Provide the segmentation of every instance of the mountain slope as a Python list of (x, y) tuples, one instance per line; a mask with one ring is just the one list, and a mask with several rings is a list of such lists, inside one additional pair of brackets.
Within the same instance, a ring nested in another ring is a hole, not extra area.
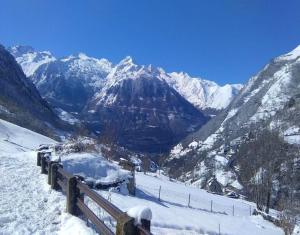
[[(235, 165), (237, 153), (240, 145), (250, 140), (256, 133), (260, 133), (266, 128), (278, 132), (285, 141), (291, 144), (300, 144), (300, 127), (299, 123), (300, 113), (300, 49), (299, 45), (296, 49), (287, 54), (278, 57), (273, 60), (267, 65), (255, 76), (251, 78), (241, 91), (224, 111), (210, 121), (202, 128), (198, 131), (190, 135), (172, 150), (169, 159), (169, 167), (173, 167), (174, 163), (181, 171), (180, 176), (184, 178), (194, 178), (204, 185), (208, 177), (215, 175), (222, 184), (227, 187), (234, 187), (238, 189), (243, 187), (237, 182), (244, 173), (238, 171), (239, 167)], [(188, 169), (182, 165), (191, 156), (196, 166)], [(253, 164), (250, 158), (248, 164)], [(234, 168), (230, 167), (235, 164)]]
[(210, 109), (217, 110), (221, 110), (227, 107), (231, 101), (239, 92), (242, 87), (242, 84), (227, 84), (223, 86), (220, 86), (214, 82), (197, 78), (190, 77), (187, 73), (178, 73), (174, 72), (169, 74), (165, 78), (169, 85), (175, 89), (175, 90), (198, 108), (202, 110)]
[(0, 117), (4, 119), (9, 120), (17, 124), (42, 133), (52, 135), (55, 128), (67, 128), (53, 112), (49, 105), (42, 98), (30, 79), (25, 76), (21, 68), (17, 63), (12, 55), (1, 46), (0, 47)]
[(26, 76), (28, 77), (34, 74), (34, 73), (38, 68), (39, 67), (44, 64), (55, 60), (55, 57), (51, 55), (51, 53), (47, 51), (39, 52), (35, 51), (32, 47), (28, 46), (12, 46), (14, 47), (9, 47), (8, 50), (16, 59), (16, 60), (21, 66)]
[[(41, 144), (50, 144), (55, 142), (46, 137), (4, 121), (0, 119), (0, 172), (5, 172), (4, 179), (0, 181), (1, 194), (0, 207), (0, 234), (82, 234), (91, 235), (97, 233), (91, 226), (87, 226), (84, 220), (65, 213), (66, 196), (59, 192), (51, 189), (47, 182), (47, 176), (40, 173), (40, 168), (36, 166), (36, 152), (32, 151)], [(112, 203), (124, 211), (142, 204), (152, 210), (151, 232), (158, 235), (167, 234), (218, 234), (219, 224), (222, 233), (231, 234), (239, 234), (241, 227), (245, 228), (245, 235), (255, 234), (282, 235), (283, 231), (259, 216), (249, 215), (249, 209), (254, 208), (254, 203), (242, 200), (238, 200), (211, 194), (203, 190), (175, 181), (170, 181), (168, 177), (156, 174), (146, 174), (136, 172), (137, 186), (137, 195), (133, 197), (120, 193), (117, 189), (109, 191), (101, 190), (95, 191), (105, 198), (109, 198)], [(110, 227), (115, 228), (115, 223), (111, 223), (112, 219), (108, 216), (102, 216), (97, 206), (86, 196), (85, 201), (91, 209), (98, 216)], [(161, 184), (161, 202), (157, 198), (157, 189)], [(190, 206), (186, 206), (189, 193), (191, 195)], [(232, 216), (232, 205), (235, 205), (235, 216)], [(210, 212), (210, 204), (213, 200), (213, 212)], [(210, 221), (210, 223), (199, 223), (199, 221)], [(181, 215), (180, 222), (175, 214)]]
[(51, 190), (47, 183), (46, 176), (40, 173), (40, 169), (36, 165), (36, 154), (33, 150), (41, 144), (52, 144), (56, 142), (49, 138), (0, 119), (0, 160), (1, 158), (0, 171), (3, 177), (0, 183), (1, 192), (0, 209), (0, 219), (1, 223), (0, 230), (0, 234), (55, 234), (59, 233), (66, 234), (72, 234), (76, 233), (87, 234), (96, 234), (92, 229), (87, 227), (84, 221), (78, 218), (65, 213), (66, 197), (62, 193)]
[(72, 56), (54, 61), (43, 65), (38, 68), (31, 78), (43, 96), (54, 106), (62, 109), (68, 112), (80, 113), (91, 98), (103, 85), (105, 78), (111, 69), (111, 63), (104, 59), (99, 60), (97, 59), (88, 57), (83, 54), (80, 54), (76, 56)]
[[(190, 132), (197, 129), (208, 120), (205, 116), (167, 84), (163, 78), (163, 74), (157, 69), (150, 66), (147, 67), (134, 64), (131, 58), (127, 57), (117, 65), (113, 69), (107, 76), (107, 81), (100, 93), (96, 94), (87, 107), (86, 111), (89, 115), (88, 119), (93, 126), (93, 130), (100, 130), (106, 127), (113, 128), (117, 135), (117, 142), (121, 145), (139, 151), (147, 148), (149, 152), (162, 152), (167, 150), (174, 144)], [(97, 119), (99, 123), (95, 122)]]

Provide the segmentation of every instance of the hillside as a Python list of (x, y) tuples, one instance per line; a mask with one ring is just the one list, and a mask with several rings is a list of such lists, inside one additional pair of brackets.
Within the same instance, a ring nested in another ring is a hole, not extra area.
[(172, 146), (189, 133), (200, 127), (209, 119), (181, 96), (165, 82), (159, 70), (150, 66), (147, 67), (134, 64), (131, 58), (128, 57), (120, 62), (107, 76), (107, 82), (100, 93), (96, 94), (87, 106), (85, 111), (88, 115), (87, 119), (93, 130), (99, 131), (104, 130), (116, 133), (117, 143), (132, 150), (152, 152), (166, 152)]
[[(2, 223), (0, 234), (23, 233), (21, 234), (44, 233), (74, 234), (74, 232), (84, 234), (95, 234), (94, 230), (86, 226), (83, 220), (69, 215), (64, 212), (65, 206), (65, 197), (62, 193), (51, 190), (46, 183), (47, 176), (40, 174), (40, 168), (36, 166), (36, 153), (32, 150), (40, 144), (53, 143), (53, 140), (7, 122), (0, 120), (0, 157), (1, 161), (0, 168), (5, 173), (5, 179), (0, 182), (3, 196), (0, 201), (0, 219)], [(241, 200), (237, 200), (210, 194), (203, 190), (177, 182), (170, 181), (167, 177), (160, 175), (146, 175), (137, 172), (137, 196), (133, 197), (121, 193), (116, 190), (108, 191), (97, 191), (125, 211), (136, 205), (144, 205), (150, 207), (153, 213), (152, 228), (153, 234), (214, 234), (218, 232), (220, 226), (221, 233), (232, 234), (240, 234), (241, 229), (247, 228), (247, 234), (265, 234), (280, 235), (284, 233), (270, 223), (265, 221), (259, 216), (250, 216), (250, 210), (254, 209), (254, 204)], [(157, 200), (159, 186), (161, 186), (161, 201)], [(104, 215), (103, 219), (111, 227), (110, 219)], [(189, 192), (191, 196), (190, 208), (187, 205)], [(210, 205), (213, 200), (213, 212), (210, 212)], [(88, 201), (89, 207), (93, 208), (93, 204)], [(232, 209), (233, 204), (235, 208), (234, 216)], [(181, 216), (180, 222), (176, 214)], [(94, 208), (98, 215), (99, 209)], [(13, 196), (14, 201), (10, 201)]]
[(205, 111), (209, 114), (213, 114), (213, 110), (217, 112), (221, 110), (226, 108), (232, 100), (239, 92), (243, 86), (240, 84), (228, 84), (221, 86), (216, 83), (212, 81), (206, 80), (199, 78), (192, 77), (186, 73), (181, 72), (181, 73), (173, 72), (164, 77), (165, 79), (171, 87), (173, 87), (180, 94), (184, 97), (196, 107), (201, 110)]
[[(279, 207), (286, 203), (286, 207), (292, 208), (297, 212), (297, 206), (287, 204), (288, 198), (299, 198), (299, 160), (298, 156), (299, 140), (299, 117), (300, 113), (299, 98), (300, 76), (300, 52), (299, 47), (290, 52), (274, 59), (261, 70), (256, 76), (252, 77), (237, 96), (233, 100), (227, 108), (198, 131), (189, 136), (172, 150), (167, 165), (171, 170), (176, 166), (177, 170), (174, 174), (184, 180), (192, 180), (195, 184), (199, 184), (204, 188), (211, 177), (216, 176), (217, 180), (226, 188), (232, 188), (254, 198), (255, 188), (259, 185), (269, 190), (270, 205)], [(255, 181), (255, 179), (262, 179), (261, 183)], [(191, 164), (185, 164), (188, 158)], [(268, 179), (269, 183), (264, 182)]]
[(0, 45), (0, 117), (22, 126), (50, 136), (58, 136), (58, 128), (60, 132), (68, 129), (68, 126), (58, 118), (49, 105), (40, 95), (38, 91), (33, 84), (31, 80), (26, 77), (21, 68), (17, 63), (14, 58), (4, 47)]
[(75, 231), (85, 234), (93, 234), (92, 230), (86, 227), (84, 222), (79, 219), (64, 213), (66, 200), (64, 195), (59, 192), (52, 191), (47, 184), (45, 175), (40, 174), (40, 170), (36, 165), (36, 152), (33, 150), (41, 144), (55, 143), (55, 141), (49, 138), (7, 122), (0, 119), (0, 172), (5, 173), (0, 183), (1, 190), (0, 207), (0, 234), (38, 234), (45, 233), (50, 234), (57, 233), (70, 234)]

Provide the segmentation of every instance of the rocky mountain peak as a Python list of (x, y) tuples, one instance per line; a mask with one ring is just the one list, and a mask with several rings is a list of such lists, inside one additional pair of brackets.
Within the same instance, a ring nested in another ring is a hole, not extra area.
[(29, 46), (21, 45), (16, 45), (18, 46), (13, 46), (8, 48), (9, 51), (16, 57), (20, 56), (24, 54), (30, 53), (34, 53), (35, 51), (33, 47)]
[(276, 58), (275, 61), (281, 61), (294, 60), (299, 58), (300, 56), (300, 46), (299, 44), (296, 48), (289, 52)]

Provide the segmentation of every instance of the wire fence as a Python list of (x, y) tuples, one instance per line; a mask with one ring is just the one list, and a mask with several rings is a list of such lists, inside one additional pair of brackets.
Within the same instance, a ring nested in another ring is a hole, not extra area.
[(194, 192), (189, 192), (188, 187), (186, 192), (180, 192), (173, 190), (169, 188), (164, 188), (161, 186), (153, 187), (142, 185), (136, 185), (138, 189), (139, 189), (155, 198), (159, 201), (181, 207), (188, 207), (194, 209), (205, 211), (205, 212), (222, 214), (230, 216), (251, 216), (255, 207), (251, 202), (247, 203), (238, 199), (232, 199), (224, 196), (218, 195), (210, 194), (211, 197), (207, 197), (207, 194), (198, 194)]

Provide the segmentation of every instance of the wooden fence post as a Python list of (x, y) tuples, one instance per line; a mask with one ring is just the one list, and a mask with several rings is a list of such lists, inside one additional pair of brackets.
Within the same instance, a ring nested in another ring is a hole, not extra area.
[(46, 159), (43, 155), (41, 158), (41, 174), (47, 174), (46, 169)]
[(55, 162), (54, 161), (50, 161), (48, 164), (48, 184), (51, 185), (52, 173), (52, 166)]
[(59, 188), (59, 186), (57, 182), (57, 172), (59, 165), (57, 162), (53, 162), (55, 163), (51, 164), (51, 188), (55, 190), (58, 190)]
[(117, 235), (137, 235), (137, 228), (134, 224), (134, 218), (130, 217), (125, 213), (124, 213), (117, 219), (116, 234)]
[(161, 185), (159, 188), (159, 195), (158, 199), (160, 202), (161, 198), (160, 196), (161, 194)]
[(141, 219), (142, 227), (146, 230), (150, 232), (151, 225), (151, 221), (145, 219)]
[(234, 216), (235, 209), (233, 204), (232, 211), (232, 215)]
[(213, 210), (213, 201), (211, 199), (211, 213)]
[(190, 203), (191, 195), (189, 193), (188, 202), (188, 207), (190, 207)]
[(37, 152), (37, 166), (41, 166), (41, 158), (43, 153), (39, 152)]
[(80, 214), (80, 210), (77, 206), (76, 204), (77, 202), (77, 198), (80, 198), (80, 192), (78, 188), (77, 187), (77, 178), (74, 176), (73, 176), (67, 179), (66, 195), (67, 193), (67, 212), (71, 214), (76, 216)]

